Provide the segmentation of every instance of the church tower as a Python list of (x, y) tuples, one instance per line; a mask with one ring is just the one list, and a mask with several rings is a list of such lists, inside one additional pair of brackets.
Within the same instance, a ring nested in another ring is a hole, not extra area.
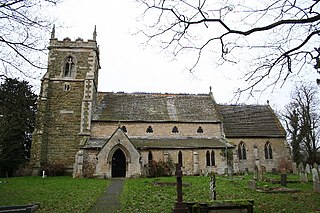
[(91, 116), (94, 105), (97, 92), (98, 76), (98, 70), (100, 69), (99, 56), (99, 51), (96, 40), (96, 28), (94, 29), (93, 38), (87, 41), (79, 38), (72, 42), (68, 37), (61, 41), (55, 38), (55, 29), (53, 28), (50, 41), (47, 71), (43, 78), (38, 103), (38, 111), (35, 130), (33, 134), (33, 138), (31, 154), (31, 163), (35, 172), (39, 170), (44, 164), (61, 164), (67, 168), (68, 172), (72, 172), (75, 156), (79, 149), (90, 135), (91, 125)]

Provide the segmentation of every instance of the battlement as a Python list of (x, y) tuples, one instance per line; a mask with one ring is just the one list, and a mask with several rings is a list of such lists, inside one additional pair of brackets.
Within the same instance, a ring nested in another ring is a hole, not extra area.
[(57, 38), (50, 39), (50, 44), (49, 49), (56, 48), (64, 48), (62, 47), (69, 48), (94, 48), (94, 49), (98, 47), (97, 44), (98, 43), (94, 40), (91, 40), (85, 41), (81, 38), (78, 38), (74, 41), (67, 37), (62, 40), (58, 40)]
[(93, 37), (92, 39), (87, 39), (89, 40), (85, 41), (81, 38), (78, 38), (74, 41), (67, 37), (62, 40), (57, 40), (59, 39), (55, 38), (55, 27), (54, 25), (51, 34), (50, 45), (48, 48), (49, 50), (53, 48), (83, 48), (98, 49), (97, 43), (96, 40), (97, 33), (96, 32), (96, 27), (94, 28)]

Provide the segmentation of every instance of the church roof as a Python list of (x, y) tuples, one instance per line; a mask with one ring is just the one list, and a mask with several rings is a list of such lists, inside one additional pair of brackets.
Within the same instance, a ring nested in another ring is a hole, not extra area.
[(216, 138), (210, 139), (204, 139), (190, 138), (188, 139), (131, 139), (131, 140), (135, 147), (139, 148), (140, 149), (155, 148), (164, 149), (162, 148), (174, 149), (172, 148), (178, 149), (189, 148), (193, 149), (200, 148), (218, 148), (233, 147), (232, 145), (228, 144), (225, 140)]
[[(229, 147), (234, 147), (228, 143), (223, 139), (213, 138), (209, 139), (199, 138), (186, 138), (182, 139), (168, 138), (156, 138), (158, 139), (150, 138), (131, 138), (130, 140), (134, 146), (138, 149), (146, 149), (150, 148), (157, 149), (157, 148), (162, 149), (179, 149), (190, 148), (194, 149), (199, 148), (222, 148)], [(87, 142), (83, 148), (102, 148), (105, 143), (110, 139), (107, 138), (90, 138)]]
[(285, 137), (286, 133), (270, 106), (266, 105), (219, 105), (219, 110), (223, 118), (223, 122), (225, 134), (227, 138), (234, 137)]
[(106, 93), (98, 93), (97, 103), (95, 111), (94, 110), (93, 120), (106, 121), (125, 121), (160, 122), (218, 122), (220, 119), (215, 107), (215, 102), (209, 94), (196, 95), (184, 94), (170, 94), (148, 93), (114, 93), (108, 92)]

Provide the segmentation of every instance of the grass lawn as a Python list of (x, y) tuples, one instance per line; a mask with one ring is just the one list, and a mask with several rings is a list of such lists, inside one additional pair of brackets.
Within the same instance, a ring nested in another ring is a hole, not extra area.
[(62, 177), (49, 177), (45, 178), (37, 177), (20, 177), (4, 179), (0, 179), (0, 206), (15, 205), (32, 204), (39, 203), (41, 208), (36, 212), (86, 212), (95, 201), (105, 190), (110, 181), (97, 179), (74, 179), (71, 177), (64, 176)]
[[(306, 183), (292, 183), (287, 184), (287, 188), (297, 189), (301, 191), (294, 193), (263, 193), (252, 190), (247, 187), (248, 180), (252, 179), (251, 175), (246, 176), (234, 177), (232, 181), (229, 177), (217, 176), (216, 187), (218, 200), (243, 199), (255, 199), (254, 212), (320, 212), (320, 193), (313, 193), (313, 187), (312, 182)], [(122, 212), (171, 212), (176, 198), (176, 190), (175, 186), (154, 186), (152, 182), (175, 182), (175, 177), (163, 177), (165, 178), (143, 179), (130, 179), (126, 180), (124, 190), (121, 196)], [(185, 176), (182, 183), (189, 183), (190, 186), (183, 187), (184, 201), (189, 202), (205, 202), (209, 200), (209, 177), (189, 177)], [(280, 184), (272, 184), (269, 182), (258, 182), (258, 186), (266, 188), (280, 187)], [(297, 176), (289, 175), (287, 180), (297, 180)], [(279, 178), (280, 174), (276, 176), (268, 175), (272, 178)]]
[[(43, 179), (40, 177), (16, 177), (18, 178), (0, 179), (0, 206), (29, 204), (40, 203), (40, 212), (86, 212), (95, 201), (103, 192), (110, 181), (98, 179), (74, 179), (70, 177), (50, 177)], [(237, 176), (233, 178), (222, 176), (217, 176), (216, 187), (218, 200), (242, 199), (254, 199), (255, 204), (254, 209), (255, 212), (320, 212), (320, 193), (314, 193), (312, 182), (306, 183), (288, 183), (286, 188), (298, 189), (300, 192), (290, 193), (262, 193), (247, 188), (248, 182), (252, 178), (252, 174), (245, 176)], [(164, 177), (162, 178), (149, 178), (127, 179), (120, 199), (121, 205), (121, 212), (156, 212), (171, 212), (176, 198), (176, 186), (157, 186), (152, 183), (157, 182), (168, 182), (175, 183), (175, 177)], [(209, 200), (209, 177), (193, 177), (183, 176), (183, 183), (188, 183), (188, 186), (183, 186), (184, 201), (189, 202), (205, 202)], [(280, 184), (272, 184), (269, 182), (258, 182), (257, 186), (267, 188), (280, 187)], [(298, 180), (298, 176), (293, 175), (289, 175), (287, 180)], [(273, 176), (268, 173), (269, 178), (275, 178), (279, 179), (280, 175)]]

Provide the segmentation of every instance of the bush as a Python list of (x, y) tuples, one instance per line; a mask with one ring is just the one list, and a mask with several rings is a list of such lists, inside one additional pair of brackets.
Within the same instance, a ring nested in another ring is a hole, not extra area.
[(20, 166), (17, 170), (15, 174), (15, 176), (31, 176), (32, 174), (32, 170), (33, 172), (32, 168), (28, 162), (27, 164)]
[(155, 161), (150, 161), (148, 165), (147, 166), (147, 177), (155, 177), (170, 176), (172, 173), (170, 165), (166, 162), (162, 161), (157, 162)]
[(65, 173), (65, 168), (66, 168), (64, 164), (63, 163), (59, 163), (51, 164), (48, 163), (41, 166), (39, 173), (41, 173), (38, 175), (42, 175), (42, 171), (45, 171), (45, 175), (50, 176), (63, 176)]

